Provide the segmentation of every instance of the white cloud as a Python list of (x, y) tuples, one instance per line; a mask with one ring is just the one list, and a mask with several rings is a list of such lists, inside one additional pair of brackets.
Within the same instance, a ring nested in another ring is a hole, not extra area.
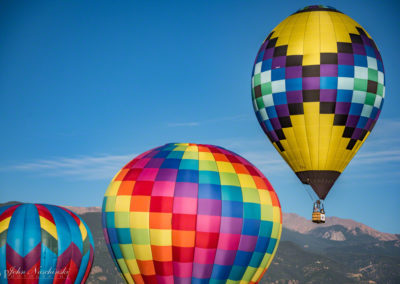
[[(72, 158), (64, 157), (23, 163), (2, 168), (1, 171), (22, 171), (35, 173), (48, 176), (67, 176), (72, 178), (90, 180), (111, 179), (115, 172), (137, 155), (133, 154), (125, 154), (123, 155), (106, 155), (74, 157)], [(400, 160), (400, 150), (398, 146), (400, 142), (400, 121), (396, 120), (382, 119), (373, 132), (370, 138), (356, 155), (351, 164), (379, 167), (381, 167), (388, 163), (392, 164), (389, 168), (392, 175), (399, 176), (398, 166), (393, 166), (393, 163), (399, 164)], [(220, 145), (241, 155), (255, 165), (265, 174), (274, 173), (276, 174), (289, 172), (290, 168), (283, 159), (274, 149), (267, 139), (254, 139), (250, 140), (243, 137), (218, 139), (214, 141), (210, 141), (211, 144)], [(199, 122), (187, 122), (183, 123), (167, 124), (171, 127), (186, 126), (196, 126), (202, 124)], [(246, 119), (246, 116), (234, 116), (230, 117), (220, 118), (220, 120)], [(209, 120), (202, 123), (217, 121), (215, 120)]]
[(168, 123), (167, 126), (170, 127), (187, 127), (198, 126), (201, 124), (198, 122), (184, 122), (180, 123)]
[(382, 150), (380, 151), (367, 151), (363, 153), (356, 154), (357, 159), (354, 159), (354, 163), (352, 164), (379, 164), (389, 162), (399, 162), (400, 160), (400, 150)]
[(135, 154), (129, 154), (127, 155), (114, 155), (92, 156), (87, 156), (72, 158), (63, 157), (18, 164), (10, 167), (2, 168), (3, 171), (7, 171), (11, 170), (16, 171), (22, 171), (36, 173), (47, 176), (67, 176), (78, 179), (90, 180), (109, 179), (123, 166), (136, 156)]
[(167, 123), (167, 126), (170, 127), (190, 127), (203, 125), (205, 124), (218, 122), (225, 121), (230, 121), (234, 120), (239, 121), (249, 119), (249, 116), (247, 115), (234, 115), (236, 116), (231, 116), (223, 117), (212, 119), (202, 121), (182, 122), (173, 122)]

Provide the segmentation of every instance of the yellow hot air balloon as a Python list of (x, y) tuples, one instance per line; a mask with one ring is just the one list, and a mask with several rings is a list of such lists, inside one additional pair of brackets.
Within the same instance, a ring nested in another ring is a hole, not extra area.
[[(255, 60), (252, 77), (252, 99), (258, 121), (271, 142), (303, 183), (311, 186), (320, 199), (324, 200), (336, 180), (370, 134), (380, 114), (385, 96), (385, 86), (384, 69), (381, 56), (371, 36), (353, 19), (331, 7), (317, 5), (306, 7), (294, 13), (279, 24), (268, 36), (263, 43)], [(318, 201), (315, 211), (321, 213), (322, 202)]]

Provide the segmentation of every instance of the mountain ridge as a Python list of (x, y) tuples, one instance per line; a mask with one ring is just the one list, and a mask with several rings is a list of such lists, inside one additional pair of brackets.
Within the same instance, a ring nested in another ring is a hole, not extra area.
[[(316, 224), (305, 218), (295, 213), (289, 213), (283, 212), (283, 227), (302, 234), (312, 234), (316, 229), (332, 227), (332, 226), (339, 225), (347, 229), (347, 231), (355, 236), (361, 233), (366, 234), (380, 241), (400, 241), (400, 234), (393, 234), (379, 231), (360, 222), (355, 221), (351, 219), (346, 219), (333, 216), (326, 218), (326, 224)], [(78, 214), (83, 214), (91, 212), (101, 212), (101, 207), (97, 206), (87, 207), (65, 206), (64, 207)], [(338, 231), (332, 231), (320, 237), (338, 241), (343, 241), (344, 235)]]

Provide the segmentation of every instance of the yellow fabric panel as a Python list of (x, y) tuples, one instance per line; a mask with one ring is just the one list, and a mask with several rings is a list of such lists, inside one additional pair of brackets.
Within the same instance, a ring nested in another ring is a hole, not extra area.
[(306, 102), (303, 103), (305, 123), (306, 129), (309, 148), (311, 163), (313, 169), (319, 169), (319, 139), (319, 102)]
[[(46, 231), (53, 237), (56, 239), (58, 239), (57, 232), (55, 224), (51, 222), (47, 219), (41, 216), (39, 216), (41, 228), (42, 228)], [(1, 227), (1, 222), (0, 225), (0, 232), (2, 232)], [(8, 219), (7, 217), (6, 221)], [(83, 224), (82, 222), (81, 225)]]
[(334, 116), (334, 114), (320, 114), (319, 117), (320, 120), (319, 125), (320, 126), (319, 131), (319, 170), (325, 170), (326, 168), (326, 161), (327, 161), (330, 142), (333, 124)]
[(350, 43), (352, 41), (351, 40), (345, 25), (341, 19), (340, 15), (337, 13), (329, 13), (330, 18), (331, 17), (335, 32), (336, 40), (339, 42), (346, 42)]
[(130, 212), (130, 227), (133, 228), (148, 229), (149, 227), (149, 217), (150, 213), (148, 212)]
[(172, 244), (172, 230), (154, 229), (150, 229), (150, 240), (152, 245), (163, 246), (171, 246)]
[(293, 162), (295, 170), (299, 171), (303, 169), (302, 165), (304, 165), (305, 164), (297, 142), (296, 136), (292, 127), (289, 128), (283, 128), (283, 131), (287, 141), (288, 141), (289, 147), (285, 148), (286, 149), (291, 149), (292, 151), (292, 156), (294, 160)]
[(360, 26), (353, 20), (349, 17), (343, 14), (338, 14), (339, 17), (342, 21), (345, 26), (348, 33), (357, 34), (359, 34), (358, 29), (357, 31), (356, 26)]
[(342, 161), (343, 161), (343, 157), (345, 157), (347, 151), (349, 150), (346, 150), (348, 144), (350, 140), (350, 138), (344, 138), (342, 137), (341, 139), (334, 158), (334, 169), (338, 170), (339, 171)]
[(320, 30), (319, 23), (319, 13), (310, 13), (309, 17), (307, 21), (304, 37), (303, 50), (304, 55), (303, 58), (303, 66), (308, 65), (320, 65), (320, 35), (319, 28)]
[(274, 228), (272, 232), (272, 235), (275, 236), (276, 234), (275, 232), (274, 234), (274, 229), (281, 226), (281, 213), (280, 215), (281, 209), (279, 207), (275, 206), (273, 208), (273, 216)]
[(334, 28), (331, 18), (328, 13), (319, 13), (320, 15), (320, 26), (321, 24), (320, 33), (320, 52), (327, 53), (337, 53), (337, 42), (336, 40)]
[(277, 46), (287, 45), (289, 41), (291, 29), (293, 28), (293, 25), (290, 25), (291, 20), (287, 20), (287, 21), (282, 22), (282, 29), (275, 31), (273, 38), (278, 37), (278, 39), (276, 45)]
[[(6, 230), (7, 230), (8, 227), (11, 219), (11, 217), (9, 217), (5, 219), (0, 222), (0, 233), (1, 233)], [(41, 216), (40, 218), (42, 218)]]
[(148, 260), (152, 260), (152, 255), (151, 246), (146, 244), (140, 244), (142, 245), (137, 244), (133, 244), (133, 248), (135, 253), (136, 259), (139, 260), (145, 261)]
[(287, 157), (291, 164), (294, 171), (296, 171), (297, 166), (296, 159), (295, 154), (294, 156), (293, 150), (290, 146), (289, 148), (288, 140), (286, 139), (280, 141), (282, 145), (285, 150), (284, 152), (286, 153)]
[(292, 128), (294, 132), (294, 135), (299, 148), (300, 154), (301, 152), (302, 160), (303, 164), (299, 165), (299, 169), (303, 171), (312, 169), (311, 161), (308, 143), (307, 135), (306, 131), (304, 115), (293, 115), (289, 118), (291, 118)]
[(112, 181), (109, 185), (106, 191), (105, 196), (116, 196), (119, 188), (121, 184), (121, 181)]
[[(260, 198), (260, 203), (263, 205), (272, 205), (272, 201), (270, 195), (270, 193), (266, 190), (260, 190), (258, 191)], [(261, 206), (261, 211), (263, 210), (263, 206)]]
[(254, 181), (254, 180), (251, 175), (247, 174), (238, 174), (238, 176), (241, 187), (251, 188), (255, 188), (256, 189), (257, 187)]
[(299, 13), (301, 14), (294, 15), (289, 18), (293, 18), (293, 21), (295, 21), (295, 27), (291, 32), (289, 43), (287, 51), (287, 55), (296, 55), (303, 54), (303, 50), (304, 36), (306, 28), (306, 24), (308, 17), (308, 13)]
[(129, 212), (130, 210), (130, 208), (131, 196), (119, 195), (116, 197), (115, 210), (115, 211), (122, 212)]
[(281, 22), (275, 27), (273, 31), (274, 33), (271, 38), (279, 37), (281, 32), (291, 20), (290, 21), (290, 17), (287, 18)]
[(339, 147), (342, 136), (345, 126), (333, 126), (332, 129), (331, 137), (329, 147), (327, 159), (325, 166), (325, 170), (338, 170), (334, 167), (335, 163), (335, 159), (337, 158), (336, 154), (338, 146)]
[(212, 153), (208, 152), (199, 152), (199, 160), (205, 160), (214, 161), (214, 157)]
[(83, 222), (81, 222), (79, 226), (81, 232), (82, 240), (85, 240), (87, 236), (87, 230)]
[(217, 168), (218, 166), (219, 171), (224, 172), (231, 173), (235, 173), (235, 169), (233, 168), (232, 163), (228, 162), (220, 161), (215, 162), (217, 163)]

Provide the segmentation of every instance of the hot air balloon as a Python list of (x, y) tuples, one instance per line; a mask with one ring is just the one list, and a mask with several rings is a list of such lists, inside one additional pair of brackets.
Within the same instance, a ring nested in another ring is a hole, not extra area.
[(94, 245), (91, 233), (88, 227), (82, 219), (67, 209), (53, 205), (41, 204), (17, 204), (0, 207), (0, 266), (1, 276), (0, 283), (25, 283), (29, 284), (40, 283), (85, 283), (90, 271), (93, 262), (94, 250)]
[(316, 216), (324, 217), (319, 213), (323, 207), (322, 202), (337, 179), (371, 132), (380, 114), (385, 96), (385, 79), (382, 58), (372, 38), (357, 22), (332, 7), (324, 6), (309, 6), (294, 13), (279, 24), (267, 37), (261, 46), (255, 60), (252, 76), (252, 99), (257, 118), (266, 135), (276, 149), (302, 182), (311, 186), (320, 200), (315, 204)]
[(277, 248), (281, 232), (281, 209), (277, 195), (268, 181), (259, 170), (239, 155), (217, 146), (181, 143), (171, 143), (148, 151), (135, 158), (120, 170), (112, 180), (105, 194), (103, 206), (103, 225), (105, 237), (112, 257), (127, 283), (227, 283), (228, 280), (246, 283), (258, 283), (271, 262)]

